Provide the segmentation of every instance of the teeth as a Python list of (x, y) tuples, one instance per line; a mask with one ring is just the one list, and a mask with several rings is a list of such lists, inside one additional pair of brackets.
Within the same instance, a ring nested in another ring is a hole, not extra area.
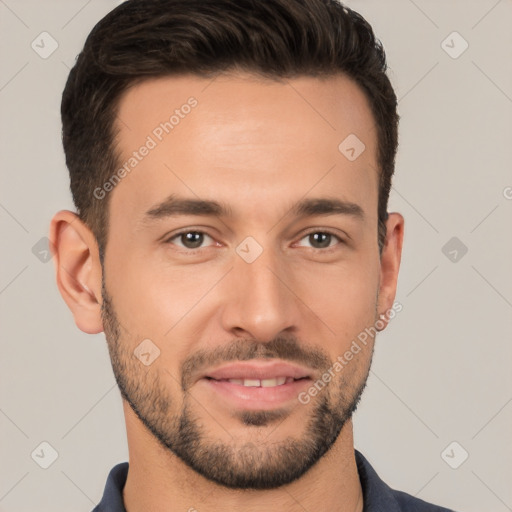
[(256, 379), (244, 379), (243, 384), (244, 386), (249, 387), (258, 387), (261, 385), (261, 381)]
[(228, 379), (229, 382), (234, 384), (241, 385), (248, 387), (272, 387), (279, 386), (294, 380), (292, 377), (279, 377), (275, 378), (258, 380), (260, 379)]

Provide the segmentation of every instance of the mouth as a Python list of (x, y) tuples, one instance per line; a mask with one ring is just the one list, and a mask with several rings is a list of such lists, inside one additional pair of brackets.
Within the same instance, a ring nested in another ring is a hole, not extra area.
[(211, 377), (205, 377), (206, 379), (213, 380), (220, 382), (224, 381), (233, 384), (246, 387), (261, 387), (268, 388), (285, 385), (295, 381), (307, 379), (310, 377), (304, 377), (296, 379), (292, 377), (281, 376), (283, 377), (268, 378), (264, 379), (244, 378), (244, 379), (237, 378), (219, 379), (215, 379)]
[(219, 400), (231, 409), (235, 408), (249, 410), (268, 410), (288, 405), (290, 402), (297, 401), (299, 393), (312, 382), (312, 372), (308, 369), (282, 362), (251, 361), (234, 363), (209, 371), (199, 379), (198, 384), (204, 387), (213, 400)]

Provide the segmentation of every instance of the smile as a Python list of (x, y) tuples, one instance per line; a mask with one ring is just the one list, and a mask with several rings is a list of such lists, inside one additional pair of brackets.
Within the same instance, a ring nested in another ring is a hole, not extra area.
[(240, 379), (236, 378), (224, 379), (212, 379), (219, 381), (226, 381), (232, 384), (248, 387), (272, 387), (281, 386), (300, 379), (295, 379), (292, 377), (275, 377), (277, 378), (257, 379)]
[(315, 374), (312, 369), (282, 360), (261, 360), (235, 361), (205, 370), (197, 379), (196, 384), (209, 400), (219, 404), (221, 403), (230, 410), (234, 409), (251, 410), (269, 410), (290, 405), (297, 402), (299, 393), (310, 385)]

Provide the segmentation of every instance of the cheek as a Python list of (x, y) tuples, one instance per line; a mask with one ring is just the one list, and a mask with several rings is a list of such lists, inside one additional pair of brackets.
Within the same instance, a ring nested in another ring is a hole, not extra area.
[(373, 262), (368, 261), (360, 254), (349, 261), (318, 266), (314, 272), (297, 269), (295, 278), (297, 294), (328, 328), (328, 332), (334, 331), (334, 338), (338, 344), (343, 340), (348, 341), (374, 322), (379, 278), (378, 266)]
[(194, 311), (201, 311), (199, 302), (209, 291), (222, 273), (216, 265), (203, 265), (200, 270), (197, 266), (174, 266), (167, 262), (151, 260), (146, 256), (139, 256), (135, 254), (128, 258), (118, 258), (119, 265), (111, 264), (108, 272), (107, 288), (113, 299), (119, 321), (132, 337), (140, 337), (158, 340), (164, 343), (193, 322)]

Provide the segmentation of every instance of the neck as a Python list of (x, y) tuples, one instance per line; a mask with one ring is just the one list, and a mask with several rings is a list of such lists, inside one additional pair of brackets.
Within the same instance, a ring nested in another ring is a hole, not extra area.
[(206, 479), (187, 466), (171, 452), (160, 445), (123, 400), (127, 427), (129, 455), (129, 471), (123, 491), (123, 499), (127, 512), (172, 512), (176, 511), (203, 512), (212, 512), (216, 511), (231, 512), (242, 510), (249, 512), (303, 512), (307, 510), (326, 510), (338, 512), (361, 512), (363, 508), (362, 492), (354, 453), (352, 420), (347, 421), (334, 445), (309, 471), (296, 481), (276, 489), (266, 490), (236, 490), (226, 488)]

